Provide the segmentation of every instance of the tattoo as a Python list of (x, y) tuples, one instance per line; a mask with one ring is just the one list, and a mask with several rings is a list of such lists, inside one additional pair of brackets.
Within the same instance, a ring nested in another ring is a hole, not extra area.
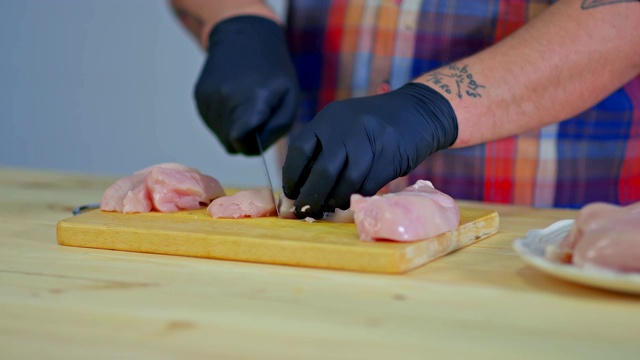
[(619, 3), (628, 2), (636, 2), (639, 0), (583, 0), (581, 7), (584, 10), (586, 10), (594, 8), (601, 6)]
[(448, 94), (453, 94), (460, 99), (467, 97), (476, 98), (481, 97), (480, 90), (485, 88), (485, 86), (480, 84), (475, 80), (473, 74), (468, 70), (468, 65), (460, 66), (457, 63), (453, 63), (427, 74), (425, 81), (434, 85), (443, 91)]

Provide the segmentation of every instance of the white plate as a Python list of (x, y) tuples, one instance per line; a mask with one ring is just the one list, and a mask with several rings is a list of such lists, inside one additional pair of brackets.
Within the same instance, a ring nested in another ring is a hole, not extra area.
[(571, 229), (575, 220), (561, 220), (544, 229), (530, 230), (524, 238), (517, 239), (513, 245), (515, 251), (523, 260), (532, 266), (550, 275), (574, 282), (594, 287), (628, 293), (640, 294), (640, 273), (625, 273), (593, 267), (578, 267), (573, 265), (556, 262), (545, 258), (545, 246), (550, 245), (557, 245)]

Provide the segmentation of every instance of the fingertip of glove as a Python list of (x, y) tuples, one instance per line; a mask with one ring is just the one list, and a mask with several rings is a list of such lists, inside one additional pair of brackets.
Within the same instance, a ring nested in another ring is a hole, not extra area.
[(299, 190), (291, 180), (285, 176), (284, 171), (283, 170), (282, 179), (282, 188), (284, 196), (288, 198), (289, 199), (296, 199), (299, 195)]

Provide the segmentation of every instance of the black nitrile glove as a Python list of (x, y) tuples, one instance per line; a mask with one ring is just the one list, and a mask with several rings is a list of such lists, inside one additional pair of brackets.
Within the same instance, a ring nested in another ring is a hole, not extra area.
[(195, 89), (195, 97), (201, 117), (208, 126), (217, 136), (229, 153), (243, 153), (247, 155), (255, 155), (259, 153), (256, 138), (256, 132), (260, 137), (261, 142), (265, 149), (290, 130), (297, 109), (299, 92), (295, 72), (286, 45), (283, 29), (273, 21), (266, 18), (255, 16), (241, 16), (224, 20), (216, 25), (210, 33), (207, 59)]
[(457, 118), (448, 100), (438, 92), (424, 84), (410, 83), (398, 89), (385, 94), (339, 101), (327, 105), (290, 143), (283, 170), (283, 188), (286, 198), (295, 199), (295, 214), (300, 218), (321, 216), (322, 212), (348, 208), (351, 194), (356, 193), (371, 196), (393, 179), (406, 175), (415, 168), (430, 154), (449, 147), (456, 141), (458, 133)]

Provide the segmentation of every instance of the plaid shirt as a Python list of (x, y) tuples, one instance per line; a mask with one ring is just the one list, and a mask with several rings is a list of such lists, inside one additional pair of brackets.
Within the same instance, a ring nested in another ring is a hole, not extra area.
[[(385, 92), (399, 87), (420, 75), (449, 62), (471, 55), (501, 40), (548, 7), (554, 1), (528, 0), (291, 0), (289, 12), (289, 42), (303, 93), (301, 121), (308, 121), (330, 101)], [(514, 137), (466, 148), (445, 150), (432, 155), (411, 174), (390, 184), (388, 189), (395, 190), (419, 179), (430, 179), (437, 188), (458, 199), (520, 204), (541, 207), (561, 207), (578, 208), (589, 202), (600, 201), (622, 204), (640, 201), (640, 75), (595, 106), (571, 119)]]

